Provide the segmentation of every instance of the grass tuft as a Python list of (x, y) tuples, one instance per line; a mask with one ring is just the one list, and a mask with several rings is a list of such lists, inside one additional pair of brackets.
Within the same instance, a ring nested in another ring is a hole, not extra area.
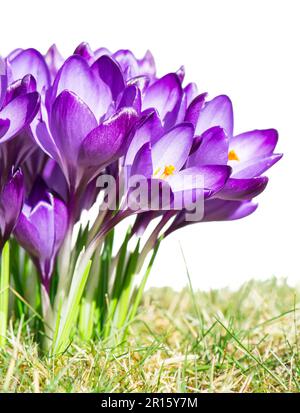
[(0, 390), (7, 392), (189, 392), (298, 392), (300, 387), (299, 329), (300, 325), (300, 289), (289, 287), (284, 281), (271, 280), (263, 282), (252, 281), (245, 284), (237, 291), (233, 292), (226, 289), (192, 293), (189, 287), (177, 294), (169, 288), (152, 289), (145, 294), (137, 315), (128, 332), (128, 345), (113, 346), (109, 343), (96, 340), (86, 343), (81, 342), (78, 334), (66, 352), (58, 357), (50, 357), (39, 353), (28, 323), (15, 324), (10, 322), (6, 348), (0, 351)]

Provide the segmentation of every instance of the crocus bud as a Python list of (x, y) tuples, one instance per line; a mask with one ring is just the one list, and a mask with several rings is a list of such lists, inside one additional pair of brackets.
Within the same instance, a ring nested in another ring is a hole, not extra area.
[(43, 286), (49, 292), (51, 278), (53, 271), (56, 257), (60, 247), (64, 239), (68, 223), (68, 215), (66, 206), (63, 201), (44, 190), (39, 190), (32, 194), (28, 202), (24, 206), (14, 232), (16, 238), (20, 244), (30, 255), (38, 270)]
[(6, 183), (0, 185), (0, 252), (8, 239), (15, 226), (20, 214), (23, 205), (24, 193), (23, 176), (22, 172), (18, 169), (10, 175)]

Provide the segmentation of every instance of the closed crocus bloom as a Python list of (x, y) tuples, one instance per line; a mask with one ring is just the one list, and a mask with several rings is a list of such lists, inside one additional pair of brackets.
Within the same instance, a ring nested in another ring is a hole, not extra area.
[(157, 80), (146, 89), (142, 105), (143, 110), (151, 108), (156, 109), (162, 121), (163, 127), (167, 130), (175, 125), (177, 120), (181, 105), (183, 94), (182, 86), (179, 78), (176, 73), (170, 73)]
[(63, 201), (49, 193), (43, 188), (38, 188), (33, 191), (29, 200), (24, 206), (14, 231), (14, 234), (17, 240), (30, 255), (38, 270), (42, 284), (45, 288), (48, 293), (49, 291), (51, 278), (53, 271), (56, 257), (60, 247), (64, 239), (67, 228), (68, 217), (67, 208)]
[(2, 106), (0, 106), (0, 144), (1, 144), (10, 140), (19, 134), (25, 127), (29, 125), (37, 113), (39, 106), (39, 94), (35, 91), (27, 91), (32, 87), (29, 84), (27, 89), (20, 81), (20, 84), (14, 85), (11, 88), (1, 91), (2, 97)]
[(7, 59), (9, 64), (11, 75), (12, 80), (17, 81), (15, 80), (21, 79), (28, 74), (30, 74), (36, 79), (38, 92), (44, 93), (47, 88), (49, 88), (51, 80), (50, 72), (44, 57), (38, 50), (31, 48), (23, 50), (24, 49), (19, 49), (9, 55)]
[(4, 83), (5, 89), (2, 93), (2, 110), (0, 110), (0, 163), (1, 181), (4, 182), (9, 179), (11, 171), (16, 169), (22, 165), (25, 159), (35, 150), (36, 146), (33, 139), (30, 127), (30, 123), (38, 111), (39, 105), (39, 95), (36, 91), (36, 81), (31, 75), (27, 75), (22, 78), (8, 85), (6, 81)]
[(19, 217), (20, 213), (22, 209), (24, 197), (24, 189), (23, 176), (21, 170), (17, 170), (9, 175), (8, 179), (5, 183), (0, 180), (0, 253), (5, 243), (9, 238), (14, 228)]

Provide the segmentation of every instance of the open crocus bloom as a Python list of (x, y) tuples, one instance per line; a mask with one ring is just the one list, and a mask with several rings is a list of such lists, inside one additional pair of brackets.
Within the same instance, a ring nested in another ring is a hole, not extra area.
[(231, 200), (249, 200), (261, 193), (265, 188), (268, 181), (267, 177), (261, 177), (262, 174), (281, 158), (282, 154), (274, 154), (274, 150), (278, 139), (278, 134), (274, 129), (264, 130), (256, 130), (233, 136), (233, 118), (232, 105), (228, 97), (224, 96), (219, 96), (206, 104), (203, 108), (199, 110), (199, 115), (195, 122), (196, 133), (201, 133), (198, 143), (198, 147), (191, 154), (187, 165), (192, 166), (202, 164), (206, 165), (213, 163), (230, 165), (232, 169), (232, 173), (223, 189), (218, 193), (217, 197), (222, 199)]
[[(170, 130), (152, 144), (149, 142), (144, 144), (139, 150), (133, 162), (130, 172), (131, 176), (142, 176), (150, 180), (158, 180), (162, 181), (168, 185), (175, 198), (187, 199), (187, 192), (191, 195), (190, 201), (195, 201), (195, 197), (200, 196), (200, 191), (204, 192), (204, 196), (208, 197), (219, 191), (225, 184), (231, 172), (231, 168), (226, 165), (200, 165), (184, 168), (192, 147), (194, 134), (194, 129), (192, 124), (186, 123), (181, 123)], [(170, 203), (170, 209), (173, 204)], [(191, 194), (194, 191), (195, 195)]]

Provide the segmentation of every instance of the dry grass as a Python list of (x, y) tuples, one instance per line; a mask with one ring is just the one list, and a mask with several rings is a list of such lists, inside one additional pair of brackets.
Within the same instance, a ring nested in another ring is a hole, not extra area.
[(187, 289), (178, 294), (169, 289), (151, 290), (146, 294), (137, 319), (130, 328), (129, 344), (115, 347), (97, 340), (84, 345), (76, 338), (66, 353), (54, 359), (38, 353), (37, 345), (33, 342), (29, 324), (11, 327), (7, 351), (0, 353), (0, 390), (15, 392), (219, 392), (298, 392), (300, 387), (299, 327), (300, 323), (300, 290), (288, 287), (286, 283), (272, 280), (265, 282), (249, 282), (237, 291), (220, 290), (207, 293), (193, 293)]

